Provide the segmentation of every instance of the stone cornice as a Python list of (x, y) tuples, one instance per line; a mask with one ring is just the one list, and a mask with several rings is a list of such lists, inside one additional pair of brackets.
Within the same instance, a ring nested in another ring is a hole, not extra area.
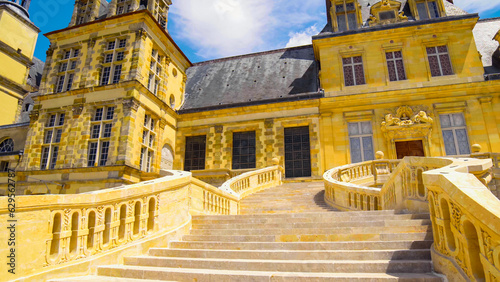
[(0, 51), (4, 52), (5, 53), (10, 57), (23, 64), (28, 67), (30, 67), (34, 65), (34, 64), (30, 58), (23, 54), (19, 52), (4, 42), (0, 40)]
[[(27, 87), (17, 83), (1, 75), (0, 76), (0, 85), (4, 86), (16, 92), (21, 93), (22, 93), (23, 96), (29, 92), (31, 91), (27, 88)], [(15, 97), (18, 98), (19, 100), (19, 97)]]

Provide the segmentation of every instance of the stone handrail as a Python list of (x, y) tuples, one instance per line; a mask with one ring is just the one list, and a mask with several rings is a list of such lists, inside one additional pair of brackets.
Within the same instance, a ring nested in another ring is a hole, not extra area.
[(283, 167), (276, 165), (270, 167), (254, 171), (247, 172), (237, 176), (225, 182), (220, 188), (223, 191), (234, 195), (241, 199), (253, 193), (272, 187), (281, 185), (282, 181)]
[(449, 281), (500, 281), (500, 202), (489, 190), (484, 184), (484, 178), (478, 179), (478, 175), (484, 174), (492, 165), (491, 160), (481, 160), (465, 159), (456, 161), (445, 167), (424, 173), (424, 183), (429, 192), (429, 208), (432, 222), (434, 243), (432, 250), (432, 257), (435, 269), (446, 275)]
[[(329, 170), (323, 175), (325, 183), (325, 200), (329, 205), (342, 210), (377, 210), (382, 209), (380, 193), (381, 189), (377, 187), (385, 181), (397, 167), (401, 160), (376, 160), (342, 166)], [(368, 187), (367, 184), (375, 187)]]
[[(153, 246), (152, 241), (164, 245), (167, 240), (153, 240), (187, 225), (187, 233), (192, 214), (238, 214), (238, 198), (192, 177), (191, 173), (178, 171), (162, 172), (165, 177), (145, 182), (82, 194), (25, 196), (17, 196), (15, 217), (16, 221), (16, 254), (21, 254), (16, 265), (16, 278), (37, 275), (41, 272), (46, 273), (55, 272), (64, 267), (74, 267), (83, 262), (99, 259), (111, 253), (116, 257), (130, 254), (130, 247), (145, 244), (149, 247)], [(0, 246), (0, 264), (6, 266), (9, 261), (6, 254), (10, 253), (8, 243), (10, 232), (0, 232), (0, 241), (5, 243)], [(0, 197), (0, 222), (9, 221), (8, 197)], [(0, 276), (0, 281), (14, 278), (5, 274)], [(114, 258), (106, 263), (120, 263), (119, 258)], [(136, 255), (148, 248), (137, 247)], [(36, 281), (42, 278), (31, 278)]]
[[(379, 209), (391, 209), (430, 212), (434, 242), (432, 249), (432, 258), (435, 270), (446, 275), (449, 281), (500, 281), (500, 202), (485, 185), (493, 178), (490, 173), (493, 163), (491, 159), (476, 159), (426, 158), (410, 157), (403, 160), (382, 188), (361, 187), (348, 182), (339, 181), (335, 175), (341, 168), (334, 169), (325, 174), (325, 199), (334, 206), (347, 210), (351, 209), (368, 210), (368, 199), (379, 199)], [(359, 201), (355, 206), (346, 204), (351, 194)], [(356, 165), (363, 167), (366, 163), (361, 163)]]

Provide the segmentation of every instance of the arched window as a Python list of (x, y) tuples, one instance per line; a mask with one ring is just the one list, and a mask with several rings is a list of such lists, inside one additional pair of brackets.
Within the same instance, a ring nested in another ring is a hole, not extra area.
[(169, 100), (170, 104), (170, 106), (173, 110), (175, 107), (175, 99), (174, 95), (171, 95), (170, 98), (170, 102)]
[(12, 152), (14, 149), (14, 143), (12, 139), (10, 138), (8, 138), (4, 140), (0, 143), (0, 153), (7, 152)]

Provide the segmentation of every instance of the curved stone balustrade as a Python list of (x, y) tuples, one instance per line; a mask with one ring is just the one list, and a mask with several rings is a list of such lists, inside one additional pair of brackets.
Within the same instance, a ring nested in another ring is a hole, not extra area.
[(396, 168), (401, 160), (378, 160), (374, 161), (370, 161), (338, 167), (324, 173), (325, 189), (325, 200), (329, 205), (342, 210), (377, 210), (381, 209), (380, 194), (381, 189), (376, 187), (384, 183), (391, 174)]
[[(191, 214), (238, 214), (238, 198), (192, 177), (191, 173), (178, 171), (162, 171), (165, 177), (145, 182), (82, 194), (60, 195), (20, 196), (16, 197), (16, 208), (17, 230), (23, 230), (17, 233), (17, 241), (25, 243), (16, 246), (18, 254), (23, 254), (22, 261), (16, 268), (19, 278), (42, 271), (57, 271), (58, 267), (70, 267), (82, 261), (102, 258), (107, 253), (113, 253), (117, 257), (123, 256), (126, 249), (136, 245), (139, 252), (144, 250), (139, 244), (145, 244), (149, 247), (154, 246), (153, 241), (157, 244), (165, 244), (166, 240), (155, 239), (187, 225), (185, 232), (188, 232)], [(0, 220), (5, 223), (9, 218), (8, 197), (0, 197)], [(8, 254), (8, 244), (0, 246), (0, 253)], [(7, 242), (8, 232), (1, 232), (0, 240)], [(43, 242), (43, 244), (29, 244), (29, 242)], [(120, 262), (117, 258), (113, 258), (116, 264)]]
[(253, 193), (272, 187), (281, 185), (282, 181), (282, 175), (283, 171), (282, 167), (278, 165), (254, 171), (247, 172), (237, 176), (225, 182), (220, 188), (223, 191), (234, 195), (239, 197), (239, 199), (243, 198)]

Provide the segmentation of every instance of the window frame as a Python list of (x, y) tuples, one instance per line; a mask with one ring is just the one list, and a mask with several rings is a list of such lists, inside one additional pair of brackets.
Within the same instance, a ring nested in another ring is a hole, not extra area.
[[(349, 1), (343, 0), (341, 1), (337, 0), (337, 1), (332, 2), (330, 13), (334, 32), (342, 32), (359, 29), (362, 23), (360, 21), (361, 17), (361, 13), (360, 9), (359, 4), (356, 0), (347, 0)], [(339, 15), (345, 15), (344, 18), (345, 22), (346, 30), (340, 30), (340, 26), (338, 20)], [(349, 27), (349, 14), (354, 14), (355, 22), (356, 22), (355, 27)], [(352, 3), (355, 9), (347, 11), (347, 5)], [(343, 6), (343, 11), (337, 12), (337, 6), (341, 5)]]
[[(349, 144), (349, 155), (351, 163), (352, 165), (353, 161), (353, 152), (351, 142), (351, 138), (357, 138), (360, 142), (361, 162), (369, 161), (371, 160), (375, 160), (375, 149), (373, 124), (372, 120), (360, 120), (358, 121), (348, 121), (347, 124), (347, 136)], [(372, 159), (369, 159), (365, 154), (363, 139), (363, 138), (367, 137), (371, 137), (372, 149), (371, 155)], [(368, 123), (370, 124), (371, 132), (370, 134), (366, 133), (362, 133), (361, 134), (362, 130), (361, 124), (364, 123)], [(357, 124), (359, 134), (356, 134), (352, 135), (349, 131), (349, 124)]]
[[(91, 121), (89, 138), (87, 152), (87, 167), (107, 166), (109, 159), (109, 150), (111, 146), (111, 141), (115, 119), (114, 119), (116, 108), (115, 106), (105, 106), (101, 107), (97, 107), (94, 111), (94, 114)], [(97, 135), (94, 135), (96, 127), (98, 130)], [(109, 135), (105, 134), (108, 128), (109, 126)], [(100, 118), (98, 115), (100, 112)]]
[(55, 169), (56, 164), (59, 157), (59, 149), (62, 138), (62, 134), (64, 133), (64, 124), (66, 120), (66, 113), (62, 112), (56, 113), (49, 113), (47, 121), (44, 126), (42, 144), (41, 149), (40, 166), (40, 170), (50, 170)]
[(166, 56), (160, 54), (159, 49), (154, 49), (153, 47), (151, 54), (149, 70), (148, 82), (147, 87), (151, 93), (153, 93), (157, 97), (162, 87), (163, 81), (163, 73), (165, 69), (164, 64), (164, 59)]
[[(427, 58), (427, 64), (429, 72), (429, 77), (434, 78), (447, 76), (451, 76), (456, 74), (454, 70), (450, 52), (450, 49), (447, 44), (439, 43), (438, 44), (428, 45), (424, 46), (424, 50)], [(443, 69), (441, 58), (442, 55), (446, 55), (450, 66), (450, 70), (452, 72), (448, 74), (444, 74)], [(436, 57), (437, 59), (438, 64), (440, 73), (439, 75), (433, 75), (430, 57)], [(445, 47), (446, 49), (446, 53), (442, 52), (439, 51), (438, 47)], [(430, 54), (428, 50), (433, 47), (436, 53)]]
[(158, 119), (154, 118), (151, 114), (145, 114), (142, 133), (141, 145), (140, 162), (139, 166), (142, 171), (149, 173), (154, 171), (154, 164), (156, 152), (156, 149), (158, 142), (157, 138), (158, 136), (156, 129), (158, 123)]
[[(60, 93), (69, 91), (73, 89), (73, 85), (75, 80), (75, 75), (78, 64), (78, 61), (81, 54), (81, 48), (70, 48), (68, 49), (63, 49), (62, 51), (63, 57), (57, 62), (57, 72), (56, 74), (57, 78), (56, 83), (54, 87), (54, 93)], [(67, 56), (65, 55), (70, 54)]]
[[(439, 0), (414, 0), (415, 10), (418, 16), (418, 19), (421, 20), (431, 19), (443, 17), (442, 12), (440, 8), (440, 3), (437, 1)], [(431, 17), (429, 2), (434, 2), (436, 6), (437, 16), (438, 17)], [(418, 5), (423, 3), (424, 4), (426, 12), (426, 18), (423, 18), (418, 10)]]
[[(469, 130), (467, 121), (465, 115), (466, 114), (462, 111), (457, 112), (441, 112), (438, 114), (439, 118), (439, 123), (445, 156), (469, 156), (472, 151), (471, 142), (469, 134)], [(464, 154), (460, 154), (460, 149), (459, 142), (457, 136), (456, 131), (461, 129), (465, 130), (466, 135), (468, 144), (468, 151)], [(447, 153), (447, 149), (444, 134), (445, 130), (451, 130), (453, 134), (454, 143), (455, 149), (455, 155)], [(452, 116), (456, 114), (461, 114), (464, 122), (464, 126), (452, 126), (453, 120)], [(450, 127), (443, 127), (442, 122), (442, 116), (449, 116), (450, 120)]]
[[(103, 53), (103, 57), (101, 67), (99, 82), (99, 86), (103, 86), (112, 84), (116, 84), (120, 82), (123, 74), (123, 65), (125, 61), (126, 56), (125, 52), (128, 41), (126, 38), (116, 38), (112, 40), (106, 41), (105, 47)], [(108, 58), (112, 58), (109, 61)]]
[[(343, 83), (343, 87), (347, 87), (365, 85), (367, 84), (367, 76), (366, 72), (364, 68), (364, 64), (363, 55), (361, 54), (349, 54), (347, 55), (342, 55), (341, 58), (341, 63)], [(363, 76), (363, 83), (358, 84), (357, 82), (357, 78), (355, 66), (358, 66), (356, 65), (360, 65), (362, 66)], [(347, 84), (346, 77), (346, 72), (345, 68), (348, 67), (352, 67), (353, 81), (354, 84), (350, 85)], [(358, 57), (362, 58), (361, 59), (361, 63), (355, 63), (353, 59)], [(344, 59), (350, 59), (350, 63), (346, 64), (345, 63)]]
[[(408, 80), (408, 72), (406, 68), (406, 65), (403, 52), (401, 49), (395, 50), (390, 49), (388, 50), (384, 50), (384, 55), (386, 62), (387, 72), (387, 76), (388, 82), (393, 82), (404, 81)], [(401, 61), (403, 65), (404, 77), (404, 79), (399, 79), (399, 74), (397, 68), (397, 61)], [(391, 80), (391, 75), (389, 65), (389, 61), (393, 62), (394, 64), (396, 75), (397, 80)], [(396, 51), (401, 53), (401, 58), (396, 58), (395, 55)], [(393, 57), (392, 59), (387, 58), (387, 53), (392, 53)]]

